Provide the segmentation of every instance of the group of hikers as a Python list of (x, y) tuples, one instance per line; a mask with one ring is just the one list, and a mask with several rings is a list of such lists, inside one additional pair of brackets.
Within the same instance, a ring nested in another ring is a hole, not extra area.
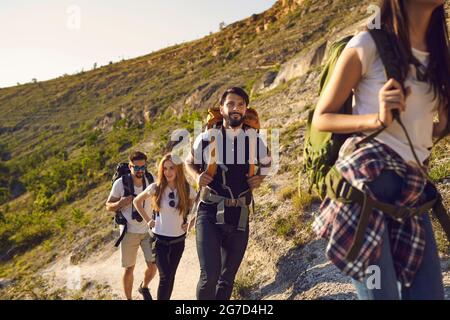
[[(340, 271), (351, 278), (359, 299), (444, 299), (444, 287), (437, 246), (428, 212), (432, 209), (446, 233), (450, 237), (450, 220), (437, 190), (428, 175), (428, 166), (434, 138), (440, 139), (450, 134), (450, 46), (443, 0), (382, 0), (379, 29), (367, 29), (337, 42), (331, 48), (329, 58), (320, 81), (321, 89), (319, 101), (309, 117), (305, 141), (304, 163), (313, 189), (323, 199), (312, 226), (316, 234), (328, 240), (326, 256)], [(152, 300), (149, 284), (158, 270), (160, 280), (157, 295), (158, 300), (171, 299), (176, 272), (184, 250), (186, 235), (194, 226), (200, 270), (196, 293), (198, 300), (228, 300), (231, 296), (236, 275), (245, 253), (249, 237), (249, 218), (254, 212), (253, 193), (263, 182), (272, 163), (271, 152), (259, 131), (258, 115), (250, 105), (249, 95), (241, 87), (232, 87), (222, 94), (219, 108), (210, 110), (207, 129), (195, 139), (189, 157), (183, 162), (173, 154), (164, 155), (158, 165), (156, 180), (147, 170), (147, 155), (138, 151), (131, 152), (128, 163), (120, 167), (106, 204), (107, 210), (116, 213), (116, 222), (121, 225), (120, 247), (124, 290), (127, 299), (132, 299), (133, 277), (138, 248), (142, 249), (147, 265), (144, 278), (138, 289), (144, 300)], [(368, 284), (372, 265), (380, 270), (380, 284), (375, 286)], [(196, 182), (198, 192), (188, 183), (187, 174)]]
[[(138, 248), (142, 248), (147, 264), (144, 280), (138, 290), (146, 301), (152, 299), (148, 286), (158, 269), (160, 280), (157, 295), (157, 300), (168, 300), (172, 294), (176, 271), (184, 250), (186, 234), (195, 224), (197, 249), (201, 270), (200, 279), (197, 286), (197, 299), (230, 299), (235, 277), (244, 255), (247, 246), (249, 234), (249, 212), (253, 200), (252, 191), (260, 186), (265, 177), (261, 169), (270, 167), (271, 161), (267, 146), (255, 131), (256, 147), (252, 148), (252, 140), (246, 132), (249, 128), (245, 115), (248, 109), (249, 98), (246, 92), (237, 86), (224, 92), (220, 102), (220, 115), (216, 114), (211, 120), (218, 121), (210, 131), (206, 131), (196, 138), (190, 155), (183, 164), (180, 158), (172, 154), (165, 154), (159, 163), (156, 180), (147, 171), (147, 157), (143, 152), (135, 151), (129, 156), (128, 173), (115, 180), (106, 205), (109, 211), (119, 212), (127, 220), (122, 226), (120, 244), (122, 266), (125, 270), (123, 280), (125, 295), (128, 299), (132, 299), (133, 274)], [(185, 171), (191, 176), (201, 190), (197, 193), (187, 181)], [(251, 174), (258, 164), (258, 171)]]

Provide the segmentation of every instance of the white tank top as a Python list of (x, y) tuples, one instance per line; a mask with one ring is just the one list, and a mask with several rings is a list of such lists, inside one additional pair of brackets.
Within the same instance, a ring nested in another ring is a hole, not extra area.
[[(419, 160), (422, 162), (428, 158), (430, 154), (432, 146), (433, 120), (438, 108), (438, 99), (434, 99), (434, 95), (433, 91), (428, 83), (417, 81), (416, 69), (412, 64), (404, 85), (411, 88), (411, 94), (407, 97), (406, 104), (406, 111), (401, 113), (401, 118), (410, 136)], [(362, 77), (354, 93), (354, 101), (353, 114), (369, 114), (378, 113), (379, 109), (378, 93), (387, 81), (383, 64), (376, 48), (376, 45), (369, 32), (365, 31), (353, 37), (345, 48), (355, 48), (362, 63)], [(399, 154), (405, 161), (415, 165), (416, 163), (406, 137), (401, 127), (396, 120), (389, 127), (375, 139), (387, 145)], [(429, 53), (412, 48), (413, 55), (426, 67), (429, 60)], [(364, 134), (369, 134), (372, 132), (367, 132)]]

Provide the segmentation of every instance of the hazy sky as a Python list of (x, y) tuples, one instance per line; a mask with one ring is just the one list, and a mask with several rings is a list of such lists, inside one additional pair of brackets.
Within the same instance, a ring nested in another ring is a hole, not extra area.
[(28, 82), (35, 78), (39, 81), (53, 78), (66, 73), (71, 74), (79, 71), (91, 69), (95, 62), (100, 66), (108, 63), (139, 56), (170, 45), (199, 38), (213, 31), (218, 31), (220, 22), (229, 24), (249, 16), (254, 13), (259, 13), (271, 7), (276, 0), (89, 0), (0, 0), (0, 88)]

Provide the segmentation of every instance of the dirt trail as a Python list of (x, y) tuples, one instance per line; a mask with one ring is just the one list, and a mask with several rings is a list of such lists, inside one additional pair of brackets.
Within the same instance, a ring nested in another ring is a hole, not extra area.
[[(70, 289), (71, 278), (70, 274), (79, 274), (84, 281), (93, 281), (100, 284), (108, 284), (111, 289), (111, 294), (119, 298), (123, 298), (122, 281), (121, 283), (122, 271), (120, 260), (120, 252), (111, 245), (106, 246), (104, 251), (96, 254), (85, 261), (76, 266), (70, 265), (70, 257), (64, 258), (57, 261), (44, 271), (44, 275), (55, 280), (55, 285), (62, 286), (67, 285)], [(181, 300), (186, 300), (195, 299), (195, 291), (200, 272), (195, 241), (195, 237), (192, 233), (186, 240), (186, 247), (179, 265), (173, 291), (172, 299)], [(134, 276), (133, 298), (138, 300), (142, 298), (137, 289), (143, 278), (143, 273), (146, 266), (142, 252), (139, 250)], [(157, 288), (159, 281), (158, 273), (150, 285), (152, 296), (156, 299)]]

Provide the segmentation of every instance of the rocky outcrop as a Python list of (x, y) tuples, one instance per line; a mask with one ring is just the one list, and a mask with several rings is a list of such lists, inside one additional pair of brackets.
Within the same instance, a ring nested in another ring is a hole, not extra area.
[[(327, 56), (330, 44), (343, 37), (348, 35), (355, 34), (363, 29), (367, 21), (364, 19), (355, 24), (340, 30), (332, 30), (333, 36), (329, 37), (327, 41), (323, 40), (316, 43), (304, 50), (294, 57), (282, 65), (276, 77), (269, 86), (264, 87), (254, 88), (258, 92), (262, 92), (271, 90), (293, 79), (299, 78), (308, 73), (309, 70), (324, 63)], [(266, 75), (254, 85), (259, 84), (266, 79)]]
[(278, 86), (291, 80), (302, 76), (306, 74), (312, 67), (316, 66), (321, 65), (324, 58), (327, 46), (327, 42), (322, 42), (317, 45), (315, 45), (310, 49), (301, 53), (285, 63), (281, 67), (280, 71), (270, 87), (267, 89), (272, 89)]
[(265, 74), (264, 75), (263, 77), (256, 81), (252, 88), (251, 95), (264, 92), (265, 91), (272, 85), (278, 74), (278, 71), (270, 71)]
[(194, 109), (198, 109), (208, 105), (211, 101), (217, 101), (219, 97), (219, 90), (223, 84), (214, 84), (207, 83), (202, 85), (197, 88), (185, 99), (184, 104), (189, 106)]

